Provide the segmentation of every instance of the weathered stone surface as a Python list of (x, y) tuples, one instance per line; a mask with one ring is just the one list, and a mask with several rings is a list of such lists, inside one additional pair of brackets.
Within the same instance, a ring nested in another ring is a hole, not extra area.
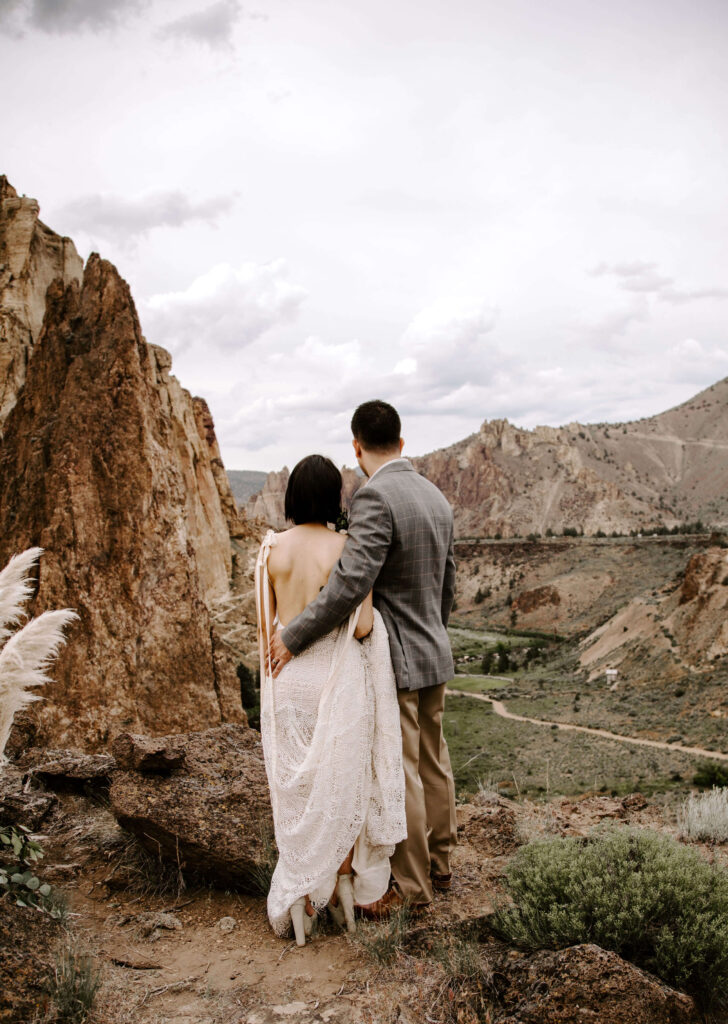
[(23, 754), (16, 766), (22, 771), (25, 781), (29, 778), (37, 779), (52, 788), (77, 788), (86, 784), (107, 787), (115, 767), (114, 758), (103, 754), (86, 754), (80, 751), (33, 748)]
[(36, 743), (101, 748), (121, 729), (164, 734), (231, 720), (244, 721), (237, 680), (230, 661), (217, 654), (215, 633), (206, 601), (227, 589), (231, 544), (210, 464), (208, 442), (200, 437), (190, 397), (169, 374), (169, 357), (143, 340), (129, 288), (111, 265), (94, 255), (88, 261), (82, 284), (54, 282), (49, 288), (46, 316), (22, 392), (7, 419), (0, 457), (0, 561), (33, 544), (44, 547), (38, 592), (31, 612), (71, 605), (81, 616), (52, 672), (54, 678), (33, 710), (40, 723)]
[(478, 801), (476, 806), (469, 813), (465, 821), (458, 828), (458, 833), (480, 852), (487, 856), (496, 856), (512, 853), (521, 843), (517, 830), (515, 813), (512, 805), (500, 796), (490, 801)]
[(0, 825), (21, 825), (33, 831), (37, 830), (41, 823), (56, 802), (56, 797), (48, 793), (33, 791), (25, 792), (23, 773), (13, 766), (5, 765), (0, 773)]
[(66, 284), (82, 278), (83, 263), (70, 239), (59, 236), (39, 220), (39, 205), (35, 199), (20, 197), (5, 176), (0, 175), (0, 432), (25, 380), (27, 368), (40, 332), (44, 314), (46, 290), (52, 281), (59, 278)]
[(62, 929), (56, 920), (31, 908), (18, 907), (3, 899), (0, 903), (0, 1024), (23, 1024), (42, 1019), (48, 1006), (47, 983), (55, 968), (57, 947)]
[(184, 740), (178, 737), (156, 738), (128, 733), (122, 733), (112, 742), (112, 751), (117, 764), (120, 768), (145, 773), (166, 773), (183, 764), (185, 757)]
[(231, 884), (244, 884), (265, 851), (272, 827), (268, 790), (261, 744), (257, 733), (244, 727), (228, 724), (213, 729), (168, 739), (183, 742), (185, 763), (165, 776), (122, 770), (115, 772), (110, 792), (112, 809), (120, 825), (134, 834), (145, 847), (187, 870)]
[(692, 999), (676, 991), (613, 953), (591, 944), (554, 951), (541, 951), (517, 958), (504, 957), (494, 973), (501, 1008), (495, 1015), (494, 1024), (632, 1024), (697, 1024), (700, 1019)]

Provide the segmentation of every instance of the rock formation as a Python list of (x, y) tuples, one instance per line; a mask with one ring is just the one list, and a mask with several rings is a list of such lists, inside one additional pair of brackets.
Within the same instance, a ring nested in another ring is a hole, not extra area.
[[(510, 538), (573, 529), (586, 534), (639, 531), (664, 523), (667, 527), (699, 519), (717, 528), (728, 524), (728, 377), (682, 405), (660, 415), (628, 423), (583, 425), (575, 422), (560, 428), (541, 426), (531, 430), (519, 429), (506, 420), (485, 421), (475, 434), (451, 446), (413, 459), (415, 467), (443, 491), (455, 511), (456, 536), (460, 538), (499, 536)], [(282, 502), (289, 471), (271, 472), (261, 492), (248, 501), (245, 513), (282, 528)]]
[(632, 683), (654, 684), (654, 680), (679, 679), (728, 657), (728, 551), (721, 547), (711, 547), (692, 555), (680, 579), (659, 592), (637, 596), (582, 642), (580, 661), (592, 678), (601, 674), (607, 667), (618, 669), (621, 678)]
[(95, 255), (88, 260), (82, 284), (56, 279), (48, 289), (45, 319), (23, 387), (7, 419), (0, 454), (0, 561), (35, 543), (45, 549), (33, 612), (70, 605), (81, 614), (37, 709), (40, 729), (36, 742), (100, 748), (124, 728), (156, 734), (243, 720), (238, 682), (230, 662), (217, 649), (208, 603), (227, 592), (231, 563), (229, 531), (211, 460), (219, 457), (210, 419), (170, 374), (171, 359), (165, 351), (144, 342), (129, 289), (112, 266)]
[(478, 433), (456, 444), (413, 460), (418, 469), (441, 488), (455, 509), (457, 536), (514, 536), (573, 528), (588, 534), (644, 530), (663, 522), (667, 527), (700, 518), (717, 527), (728, 524), (728, 377), (671, 411), (631, 423), (582, 425), (576, 422), (560, 428), (519, 429), (505, 420), (485, 421)]
[(24, 382), (28, 363), (39, 335), (45, 310), (45, 293), (51, 282), (59, 277), (65, 284), (82, 279), (83, 263), (70, 239), (59, 236), (39, 220), (39, 205), (35, 199), (20, 197), (5, 176), (0, 175), (0, 432)]
[(527, 955), (505, 956), (494, 968), (500, 1006), (492, 1018), (498, 1024), (580, 1024), (591, 1021), (607, 1024), (698, 1024), (700, 1017), (692, 999), (611, 952), (589, 943), (560, 950), (543, 950)]
[[(272, 820), (260, 736), (253, 730), (231, 724), (202, 732), (166, 738), (168, 748), (185, 755), (177, 766), (165, 769), (158, 762), (137, 768), (121, 767), (114, 774), (110, 793), (112, 809), (122, 827), (131, 832), (154, 853), (193, 872), (221, 882), (245, 886), (265, 852), (272, 835)], [(120, 738), (113, 747), (118, 762), (129, 765), (137, 753), (146, 745), (143, 738)]]

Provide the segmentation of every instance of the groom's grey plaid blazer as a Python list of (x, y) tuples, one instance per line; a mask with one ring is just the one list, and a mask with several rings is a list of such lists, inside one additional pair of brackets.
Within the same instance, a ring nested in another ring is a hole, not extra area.
[(418, 474), (406, 459), (387, 463), (353, 496), (348, 541), (325, 586), (315, 600), (282, 631), (282, 640), (293, 655), (338, 626), (373, 588), (374, 605), (380, 612), (386, 625), (398, 688), (414, 690), (449, 681), (455, 672), (446, 627), (454, 597), (455, 565), (453, 550), (453, 514), (448, 502), (436, 486)]

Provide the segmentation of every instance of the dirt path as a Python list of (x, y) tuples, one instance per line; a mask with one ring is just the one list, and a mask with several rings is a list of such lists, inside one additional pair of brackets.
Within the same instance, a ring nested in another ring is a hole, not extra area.
[[(582, 726), (570, 723), (556, 722), (523, 716), (509, 711), (502, 702), (483, 694), (479, 693), (448, 689), (446, 694), (473, 698), (491, 704), (495, 713), (501, 717), (515, 721), (552, 728), (554, 726), (561, 730), (568, 730), (580, 732), (599, 737), (631, 744), (681, 752), (711, 759), (728, 761), (728, 754), (680, 744), (628, 736), (597, 728)], [(490, 677), (488, 678), (505, 679), (505, 677)]]
[(689, 445), (710, 448), (728, 448), (728, 441), (716, 439), (691, 439), (683, 438), (673, 435), (644, 433), (638, 432), (630, 432), (629, 437), (652, 441), (657, 441), (685, 446)]

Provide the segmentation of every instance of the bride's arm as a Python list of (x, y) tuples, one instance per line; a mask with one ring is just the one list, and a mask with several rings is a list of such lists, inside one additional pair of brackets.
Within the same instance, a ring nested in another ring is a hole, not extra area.
[(372, 591), (370, 591), (361, 604), (361, 609), (354, 635), (357, 639), (361, 639), (370, 633), (373, 627), (373, 602)]

